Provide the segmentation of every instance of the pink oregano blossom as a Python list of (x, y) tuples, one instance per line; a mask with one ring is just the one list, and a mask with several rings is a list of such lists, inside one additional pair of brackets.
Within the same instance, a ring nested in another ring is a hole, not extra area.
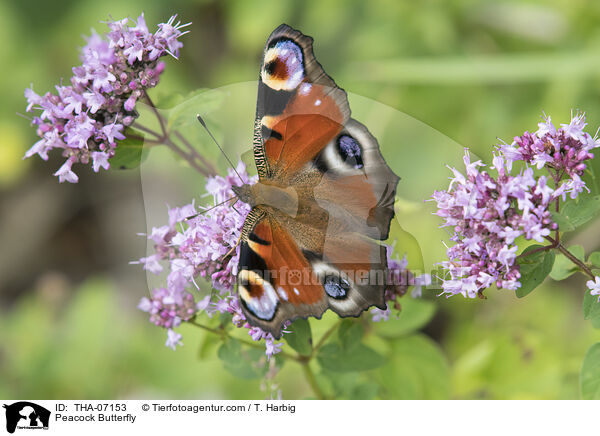
[[(240, 308), (234, 288), (240, 249), (237, 245), (245, 219), (251, 208), (247, 204), (239, 202), (234, 207), (227, 200), (236, 197), (231, 186), (242, 186), (238, 173), (244, 181), (255, 183), (257, 179), (248, 175), (244, 164), (240, 162), (235, 170), (229, 169), (227, 177), (215, 176), (207, 179), (206, 191), (213, 199), (213, 205), (198, 209), (193, 202), (182, 207), (169, 208), (169, 223), (160, 227), (154, 227), (148, 237), (154, 244), (154, 253), (137, 261), (145, 269), (155, 274), (160, 274), (166, 269), (166, 287), (153, 290), (150, 297), (144, 297), (138, 307), (151, 315), (149, 320), (156, 325), (168, 329), (167, 346), (174, 348), (182, 339), (173, 329), (203, 312), (210, 316), (216, 313), (229, 313), (232, 317), (232, 322), (236, 327), (245, 328), (254, 341), (265, 340), (266, 353), (268, 357), (281, 351), (282, 343), (277, 343), (271, 334), (249, 324)], [(196, 303), (193, 295), (199, 293), (196, 278), (207, 279), (220, 295), (212, 297), (206, 295)]]
[[(594, 157), (590, 151), (600, 145), (599, 140), (583, 130), (586, 126), (584, 114), (576, 114), (569, 123), (556, 128), (549, 117), (540, 122), (538, 131), (533, 134), (526, 131), (521, 137), (515, 137), (513, 143), (500, 145), (493, 159), (494, 176), (485, 170), (485, 165), (480, 161), (471, 162), (469, 151), (465, 151), (464, 161), (466, 169), (465, 175), (452, 167), (453, 176), (447, 191), (436, 191), (432, 196), (438, 207), (436, 214), (444, 219), (443, 227), (450, 227), (454, 232), (450, 238), (455, 244), (447, 249), (448, 261), (441, 262), (448, 275), (443, 278), (442, 293), (449, 296), (459, 294), (469, 298), (481, 297), (483, 290), (495, 284), (499, 288), (515, 290), (521, 286), (519, 266), (516, 262), (518, 247), (515, 241), (520, 237), (542, 243), (558, 227), (550, 214), (551, 206), (567, 197), (574, 199), (584, 190), (589, 191), (581, 177), (586, 167), (586, 161)], [(524, 161), (524, 168), (513, 174), (513, 162)], [(534, 165), (538, 170), (546, 169), (548, 175), (536, 175), (530, 165)], [(598, 286), (588, 283), (589, 287), (596, 291)]]
[(114, 156), (118, 141), (125, 139), (124, 129), (132, 124), (138, 116), (135, 107), (137, 101), (145, 95), (146, 90), (156, 86), (166, 65), (158, 59), (169, 54), (176, 58), (182, 45), (178, 38), (185, 34), (181, 29), (189, 24), (174, 23), (176, 16), (172, 16), (167, 23), (161, 23), (153, 34), (149, 31), (142, 13), (135, 21), (128, 18), (106, 22), (111, 31), (104, 38), (95, 33), (90, 36), (81, 51), (82, 65), (72, 68), (73, 74), (68, 85), (56, 85), (56, 93), (48, 92), (41, 97), (31, 88), (24, 90), (28, 104), (26, 112), (42, 111), (31, 120), (40, 138), (25, 154), (26, 159), (36, 154), (48, 161), (48, 153), (53, 149), (61, 149), (66, 161), (54, 174), (62, 182), (76, 183), (78, 178), (71, 166), (76, 163), (91, 164), (95, 172), (110, 168), (110, 158)]
[(596, 276), (595, 275), (594, 280), (590, 280), (586, 282), (586, 284), (589, 290), (591, 295), (596, 296), (597, 296), (599, 301), (600, 301), (600, 277)]

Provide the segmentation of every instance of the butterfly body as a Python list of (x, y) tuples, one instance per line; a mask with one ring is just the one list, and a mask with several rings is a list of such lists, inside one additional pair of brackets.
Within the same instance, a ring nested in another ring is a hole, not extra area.
[(351, 118), (346, 93), (325, 73), (312, 53), (312, 39), (283, 24), (271, 34), (264, 50), (260, 73), (254, 140), (254, 154), (259, 176), (258, 183), (235, 188), (238, 199), (253, 207), (244, 224), (241, 237), (238, 291), (241, 306), (249, 322), (279, 337), (284, 323), (299, 317), (321, 316), (325, 310), (332, 309), (341, 316), (357, 316), (370, 305), (385, 308), (384, 293), (387, 270), (387, 253), (382, 243), (388, 236), (398, 178), (385, 163), (375, 139), (362, 124)]
[(258, 206), (268, 207), (285, 212), (292, 216), (296, 214), (298, 209), (298, 198), (297, 191), (290, 186), (286, 187), (281, 186), (271, 183), (260, 182), (253, 185), (244, 185), (240, 187), (234, 187), (233, 189), (239, 200), (244, 202), (253, 207)]

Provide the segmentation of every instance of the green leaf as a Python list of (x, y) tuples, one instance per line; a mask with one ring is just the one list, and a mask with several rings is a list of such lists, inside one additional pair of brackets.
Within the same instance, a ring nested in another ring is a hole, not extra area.
[[(584, 196), (579, 198), (576, 206), (574, 205), (568, 209), (569, 212), (572, 216), (571, 221), (574, 226), (578, 227), (586, 223), (592, 219), (597, 216), (600, 211), (600, 196)], [(570, 212), (573, 207), (574, 211)]]
[[(553, 280), (560, 281), (565, 279), (573, 274), (578, 271), (578, 267), (574, 263), (561, 253), (556, 258), (554, 265), (550, 274), (550, 276)], [(568, 248), (568, 251), (572, 253), (578, 260), (584, 261), (585, 257), (584, 247), (580, 245), (576, 245)]]
[(568, 217), (559, 212), (551, 211), (552, 220), (559, 226), (560, 231), (565, 232), (567, 232), (575, 230), (575, 227), (571, 222)]
[(264, 362), (260, 362), (264, 357), (264, 351), (253, 348), (242, 348), (240, 342), (231, 338), (222, 344), (217, 353), (218, 357), (223, 363), (224, 368), (237, 377), (245, 379), (250, 379), (263, 377), (266, 372), (266, 366)]
[(371, 383), (362, 383), (355, 387), (350, 393), (349, 398), (353, 400), (366, 400), (375, 398), (378, 392), (379, 388), (377, 384)]
[[(405, 256), (412, 271), (424, 271), (424, 265), (423, 256), (421, 247), (416, 237), (404, 229), (401, 226), (397, 216), (392, 220), (390, 226), (389, 237), (385, 244), (395, 247), (402, 247), (401, 250), (397, 248), (393, 250), (393, 255), (398, 255), (400, 259)], [(396, 201), (398, 201), (398, 197), (396, 197)]]
[(391, 355), (386, 365), (377, 371), (378, 378), (387, 398), (400, 399), (447, 399), (450, 394), (450, 369), (446, 359), (439, 347), (433, 340), (422, 334), (418, 334), (392, 341)]
[[(553, 250), (546, 250), (518, 259), (520, 267), (521, 279), (521, 287), (516, 290), (517, 297), (521, 298), (527, 295), (542, 283), (552, 270), (555, 258), (555, 254)], [(542, 247), (541, 245), (533, 245), (524, 250), (524, 254)]]
[(582, 399), (591, 400), (596, 400), (600, 399), (600, 343), (596, 343), (589, 348), (584, 358), (580, 374), (580, 390)]
[(573, 201), (566, 202), (560, 213), (552, 213), (553, 218), (558, 225), (561, 231), (571, 231), (586, 223), (596, 216), (597, 216), (600, 211), (600, 196), (581, 196), (577, 202)]
[[(144, 147), (144, 134), (132, 128), (128, 128), (122, 133), (127, 137), (123, 140), (118, 142), (115, 151), (115, 155), (110, 160), (111, 169), (131, 169), (139, 166), (147, 156), (147, 152)], [(131, 137), (136, 135), (136, 138)]]
[(332, 392), (335, 399), (354, 399), (361, 400), (372, 399), (377, 396), (379, 389), (378, 385), (372, 381), (367, 379), (354, 372), (340, 372), (323, 370), (319, 376), (318, 380), (321, 386), (328, 386)]
[(312, 344), (313, 346), (311, 328), (307, 319), (297, 319), (286, 329), (290, 332), (282, 336), (288, 344), (291, 347), (301, 355), (310, 355), (312, 351)]
[(206, 359), (209, 355), (214, 349), (219, 342), (219, 336), (214, 335), (209, 333), (207, 333), (204, 337), (199, 346), (197, 354), (199, 360)]
[(588, 259), (588, 263), (590, 263), (594, 266), (600, 268), (600, 252), (595, 252), (591, 253)]
[(170, 109), (174, 107), (183, 102), (185, 98), (182, 94), (178, 93), (160, 93), (153, 98), (154, 103), (156, 107), (160, 110)]
[(385, 362), (384, 358), (374, 350), (361, 343), (356, 344), (349, 350), (345, 349), (340, 343), (330, 343), (321, 347), (317, 355), (317, 359), (322, 368), (326, 370), (339, 372), (365, 371), (374, 369), (384, 364)]
[(205, 119), (207, 114), (213, 113), (220, 105), (224, 98), (223, 93), (215, 90), (198, 89), (191, 92), (184, 98), (179, 100), (179, 103), (168, 111), (167, 116), (168, 127), (169, 131), (178, 129), (182, 127), (192, 125), (198, 129), (201, 129), (196, 117), (197, 114), (202, 115)]
[(395, 338), (403, 336), (418, 330), (428, 324), (435, 314), (436, 307), (434, 303), (426, 300), (409, 298), (404, 298), (400, 301), (402, 307), (398, 317), (392, 317), (387, 321), (383, 322), (373, 323), (374, 331), (380, 336), (388, 338)]
[(342, 348), (346, 351), (351, 351), (359, 344), (364, 333), (363, 327), (357, 322), (347, 319), (342, 322), (338, 330), (338, 337)]
[(337, 334), (337, 341), (324, 345), (317, 354), (317, 358), (322, 368), (334, 372), (341, 372), (364, 371), (376, 368), (384, 364), (384, 360), (382, 356), (372, 349), (361, 343), (364, 332), (363, 326), (357, 321), (346, 319), (339, 326)]
[(598, 301), (598, 296), (591, 295), (589, 291), (586, 290), (583, 301), (583, 307), (584, 319), (589, 320), (593, 320), (600, 317), (600, 304)]

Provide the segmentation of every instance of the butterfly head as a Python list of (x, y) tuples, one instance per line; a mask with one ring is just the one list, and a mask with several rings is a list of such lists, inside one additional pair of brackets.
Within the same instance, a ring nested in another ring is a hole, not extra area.
[(232, 189), (239, 201), (241, 201), (253, 207), (257, 205), (256, 196), (252, 188), (252, 185), (246, 184), (241, 185), (243, 186), (232, 186)]

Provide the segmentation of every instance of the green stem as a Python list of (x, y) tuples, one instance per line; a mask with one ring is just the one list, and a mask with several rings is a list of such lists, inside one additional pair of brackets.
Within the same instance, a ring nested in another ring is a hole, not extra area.
[(179, 132), (174, 132), (175, 136), (188, 148), (190, 153), (197, 159), (201, 161), (203, 165), (207, 168), (208, 172), (212, 174), (217, 174), (215, 167), (206, 159), (200, 154), (197, 151), (187, 139)]
[(144, 132), (152, 135), (156, 137), (156, 139), (160, 139), (161, 137), (159, 134), (148, 128), (142, 125), (137, 121), (131, 126), (136, 129), (140, 130)]
[[(257, 342), (254, 342), (239, 338), (234, 337), (228, 334), (226, 330), (222, 329), (217, 329), (209, 327), (197, 322), (193, 319), (186, 321), (190, 324), (200, 328), (206, 331), (219, 336), (223, 339), (229, 338), (230, 339), (234, 339), (241, 343), (254, 348), (260, 349), (264, 349), (264, 346)], [(276, 354), (280, 357), (300, 362), (303, 362), (305, 359), (298, 355), (293, 355), (282, 351)]]
[(176, 153), (183, 157), (191, 166), (199, 172), (206, 177), (210, 176), (211, 174), (210, 170), (207, 169), (200, 166), (192, 154), (187, 152), (176, 145), (169, 137), (162, 138), (162, 143), (172, 150)]
[(223, 330), (216, 329), (206, 326), (195, 321), (195, 319), (191, 319), (187, 321), (188, 323), (200, 328), (211, 333), (218, 335), (222, 337), (226, 337), (227, 333)]
[(588, 165), (588, 169), (592, 177), (592, 178), (594, 185), (595, 191), (597, 194), (599, 190), (598, 183), (595, 174), (595, 172), (592, 164)]
[(164, 121), (162, 116), (159, 112), (157, 108), (154, 104), (146, 90), (144, 90), (143, 93), (151, 108), (158, 120), (160, 125), (163, 137), (164, 138), (168, 137), (168, 135)]
[(301, 364), (305, 377), (317, 399), (322, 400), (326, 399), (325, 395), (319, 386), (316, 379), (315, 375), (310, 366), (310, 362), (308, 360), (301, 362)]
[(591, 270), (584, 262), (580, 260), (575, 256), (559, 242), (555, 240), (550, 237), (545, 238), (550, 241), (554, 244), (556, 244), (556, 249), (563, 254), (583, 272), (587, 275), (593, 280), (595, 279), (595, 276)]
[(326, 341), (333, 333), (339, 326), (341, 324), (342, 320), (340, 319), (323, 334), (317, 343), (313, 348), (309, 358), (310, 359), (314, 357), (319, 349), (323, 346)]
[[(326, 396), (320, 388), (316, 379), (315, 375), (310, 366), (310, 363), (315, 353), (322, 345), (329, 336), (333, 333), (340, 323), (338, 322), (328, 330), (322, 337), (310, 356), (293, 355), (282, 351), (277, 354), (277, 357), (280, 357), (298, 362), (301, 366), (306, 380), (317, 398), (321, 400), (326, 399)], [(195, 319), (187, 320), (187, 323), (202, 329), (208, 332), (219, 336), (223, 339), (229, 338), (234, 339), (248, 346), (255, 348), (263, 349), (265, 347), (259, 343), (248, 341), (243, 339), (235, 338), (228, 334), (226, 330), (212, 328), (197, 322)]]
[[(216, 174), (214, 167), (209, 163), (186, 141), (183, 143), (191, 150), (187, 152), (174, 143), (169, 134), (163, 117), (160, 113), (147, 92), (144, 89), (144, 95), (151, 109), (155, 115), (159, 123), (162, 134), (160, 135), (138, 123), (134, 126), (142, 130), (157, 137), (155, 140), (149, 140), (146, 142), (156, 145), (160, 144), (165, 145), (177, 154), (181, 156), (196, 170), (206, 177)], [(175, 134), (180, 140), (185, 139), (177, 131)]]
[(518, 260), (529, 256), (536, 253), (553, 249), (558, 247), (554, 244), (551, 245), (539, 247), (536, 249), (529, 251), (518, 256)]
[[(560, 244), (560, 229), (557, 225), (557, 227), (555, 231), (555, 244)], [(560, 198), (557, 198), (556, 200), (556, 204), (555, 209), (556, 213), (559, 213), (560, 209)]]

